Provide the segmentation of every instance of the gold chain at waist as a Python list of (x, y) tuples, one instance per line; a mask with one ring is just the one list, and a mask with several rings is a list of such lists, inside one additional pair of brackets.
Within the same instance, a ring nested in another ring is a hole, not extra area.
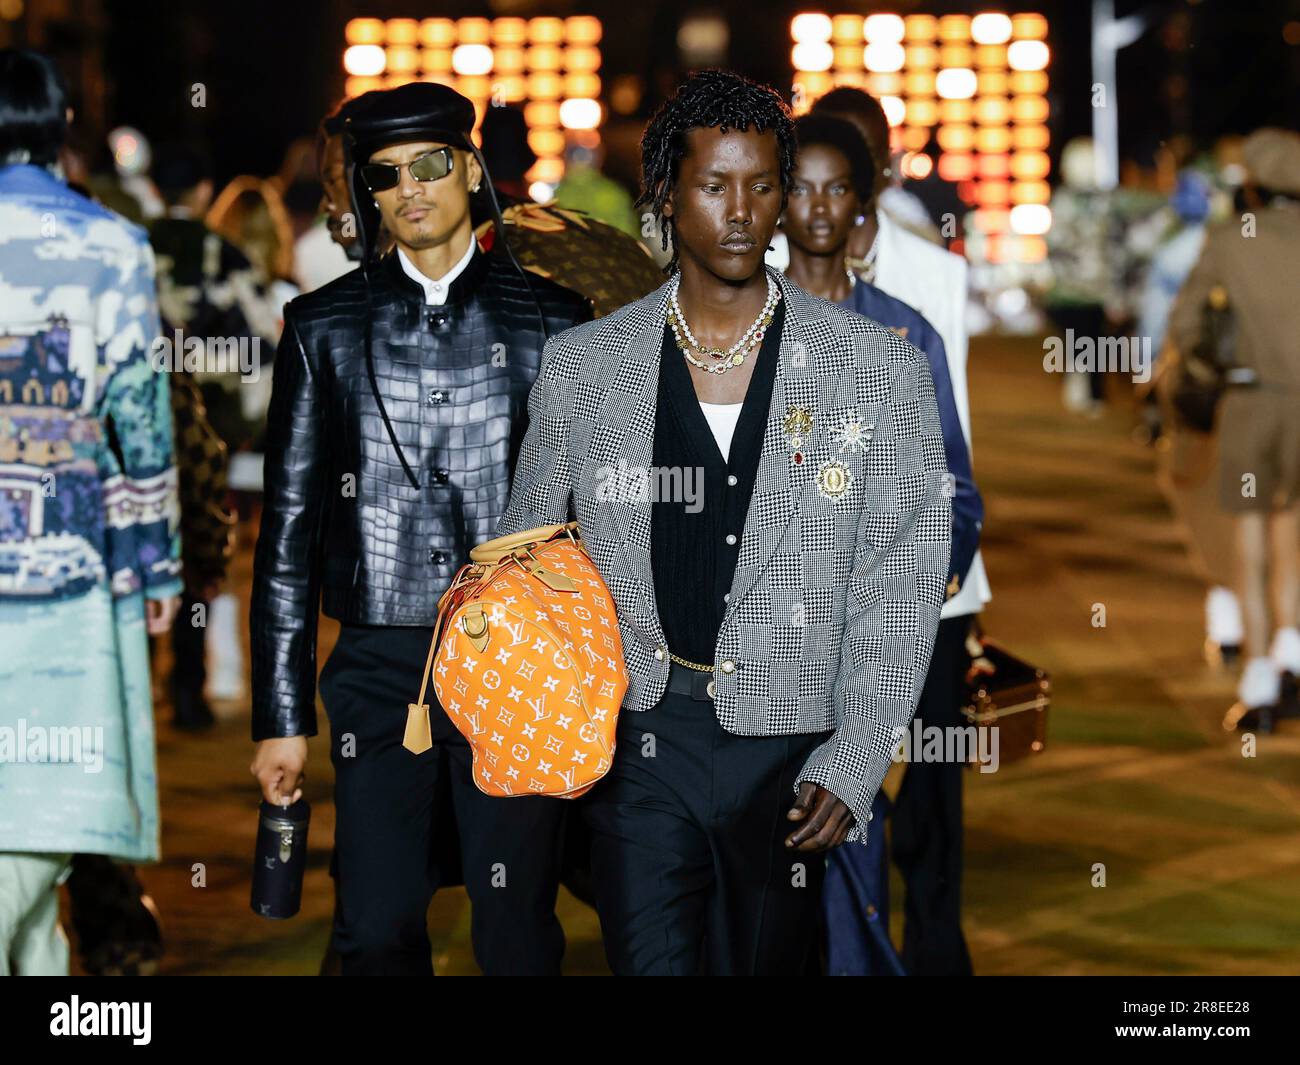
[(695, 671), (707, 673), (713, 673), (715, 668), (711, 665), (702, 665), (684, 659), (674, 654), (670, 650), (669, 658), (674, 662), (682, 666)]

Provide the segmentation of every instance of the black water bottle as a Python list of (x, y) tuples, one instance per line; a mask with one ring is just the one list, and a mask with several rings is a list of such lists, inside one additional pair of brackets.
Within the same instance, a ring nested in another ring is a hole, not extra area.
[(286, 919), (295, 915), (300, 907), (307, 852), (307, 834), (310, 817), (310, 806), (304, 798), (288, 806), (280, 806), (263, 800), (260, 805), (259, 822), (252, 880), (251, 907), (258, 915), (272, 919)]

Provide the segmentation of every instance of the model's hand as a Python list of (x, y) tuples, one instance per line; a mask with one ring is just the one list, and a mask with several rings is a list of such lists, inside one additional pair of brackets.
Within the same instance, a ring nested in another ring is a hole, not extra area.
[(786, 846), (802, 852), (821, 852), (842, 844), (853, 826), (853, 816), (845, 803), (827, 789), (810, 782), (803, 782), (794, 804), (786, 816), (789, 821), (803, 822), (786, 840)]
[(181, 601), (179, 596), (172, 596), (162, 599), (146, 599), (146, 620), (147, 632), (149, 636), (164, 635), (170, 631)]
[(288, 805), (301, 799), (307, 753), (306, 737), (296, 737), (273, 738), (260, 741), (250, 770), (258, 781), (266, 801), (278, 805)]

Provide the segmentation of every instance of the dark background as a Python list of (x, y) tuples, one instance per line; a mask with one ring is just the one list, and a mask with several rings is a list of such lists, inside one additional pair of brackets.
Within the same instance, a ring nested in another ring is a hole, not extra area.
[[(343, 27), (350, 17), (505, 16), (594, 14), (604, 21), (602, 83), (622, 73), (640, 74), (647, 88), (641, 119), (682, 74), (674, 38), (681, 16), (692, 11), (719, 11), (731, 25), (729, 65), (787, 90), (791, 82), (788, 20), (801, 10), (923, 12), (1038, 11), (1050, 19), (1052, 138), (1054, 152), (1071, 136), (1090, 132), (1090, 7), (1088, 0), (1004, 4), (992, 2), (794, 3), (730, 0), (706, 3), (614, 0), (469, 2), (241, 0), (28, 0), (20, 19), (0, 25), (0, 36), (57, 53), (73, 84), (84, 136), (92, 141), (117, 124), (136, 125), (154, 140), (194, 137), (208, 144), (221, 180), (239, 173), (269, 174), (278, 169), (288, 142), (313, 130), (321, 115), (343, 95)], [(1265, 124), (1296, 126), (1300, 120), (1300, 46), (1286, 43), (1283, 26), (1291, 22), (1291, 39), (1300, 39), (1300, 0), (1164, 0), (1152, 3), (1116, 0), (1117, 15), (1145, 11), (1154, 21), (1141, 40), (1119, 53), (1121, 154), (1145, 163), (1162, 140), (1179, 133), (1205, 146), (1222, 134), (1247, 131)], [(207, 86), (207, 108), (190, 107), (190, 88), (197, 81)]]

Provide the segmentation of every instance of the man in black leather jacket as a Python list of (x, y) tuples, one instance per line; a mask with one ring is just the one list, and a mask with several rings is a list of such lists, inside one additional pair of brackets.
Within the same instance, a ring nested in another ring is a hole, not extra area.
[(252, 769), (268, 802), (289, 802), (300, 797), (308, 736), (315, 734), (317, 606), (341, 622), (340, 637), (320, 677), (335, 770), (337, 914), (334, 935), (344, 974), (433, 974), (426, 910), (438, 883), (432, 839), (439, 795), (449, 788), (459, 829), (476, 959), (486, 973), (558, 974), (565, 941), (554, 910), (561, 855), (563, 802), (545, 797), (489, 798), (475, 788), (468, 746), (435, 701), (431, 715), (431, 745), (417, 754), (402, 745), (408, 704), (415, 701), (441, 595), (475, 543), (491, 538), (507, 504), (511, 474), (545, 337), (591, 317), (588, 303), (577, 294), (534, 275), (527, 281), (503, 255), (482, 253), (472, 236), (471, 198), (488, 179), (468, 137), (475, 121), (471, 102), (443, 85), (415, 83), (360, 99), (347, 120), (354, 206), (369, 248), (380, 218), (397, 245), (392, 253), (288, 304), (268, 419), (264, 511), (256, 553), (251, 617), (255, 759)]

